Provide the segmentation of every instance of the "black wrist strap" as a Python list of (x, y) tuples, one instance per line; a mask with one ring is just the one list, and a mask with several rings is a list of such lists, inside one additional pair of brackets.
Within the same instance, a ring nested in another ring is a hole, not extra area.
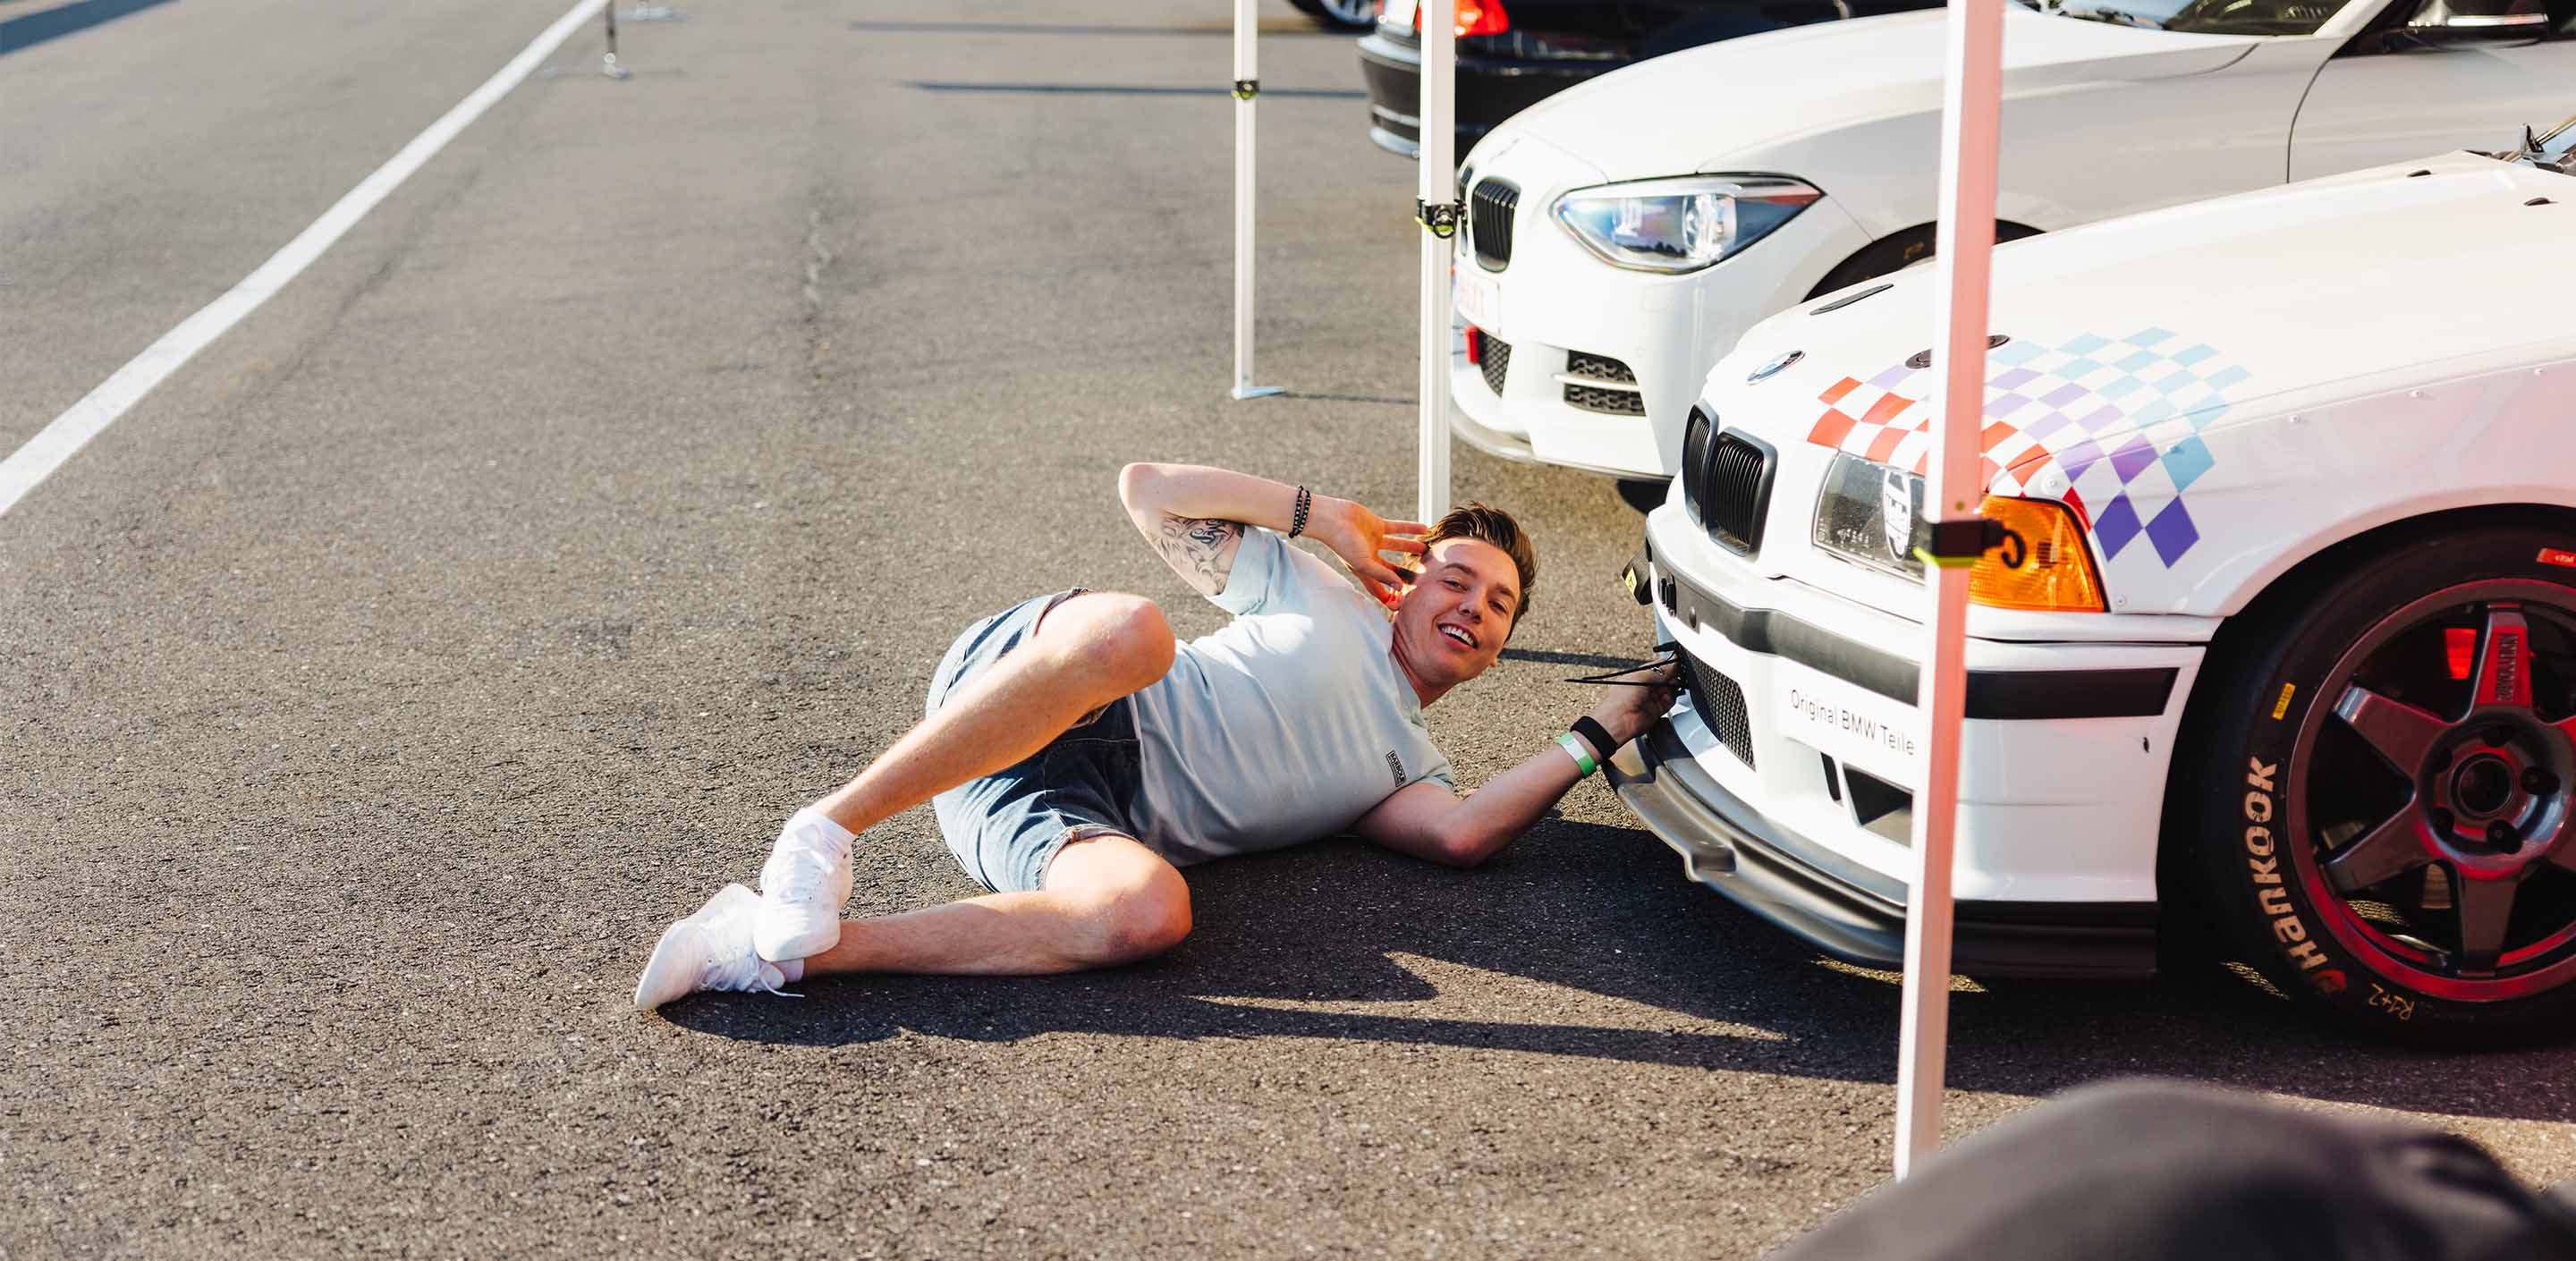
[(1588, 714), (1573, 720), (1568, 729), (1581, 737), (1595, 749), (1597, 758), (1606, 762), (1619, 746), (1613, 743), (1606, 729)]
[(1287, 537), (1293, 539), (1301, 535), (1308, 521), (1312, 499), (1309, 489), (1300, 485), (1296, 490), (1292, 521)]

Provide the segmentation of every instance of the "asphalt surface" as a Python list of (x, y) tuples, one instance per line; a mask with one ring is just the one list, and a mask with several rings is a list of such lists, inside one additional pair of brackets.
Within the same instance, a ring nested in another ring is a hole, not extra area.
[[(1217, 625), (1133, 535), (1114, 502), (1114, 472), (1130, 458), (1216, 461), (1410, 512), (1414, 171), (1367, 146), (1353, 50), (1266, 5), (1261, 376), (1289, 397), (1230, 402), (1229, 58), (1222, 5), (700, 1), (679, 22), (625, 26), (626, 83), (596, 76), (597, 35), (578, 36), (290, 285), (0, 519), (0, 1052), (0, 1257), (565, 1256), (826, 1257), (1758, 1256), (1882, 1181), (1891, 1164), (1896, 986), (1834, 964), (1699, 889), (1595, 780), (1488, 868), (1461, 874), (1337, 841), (1193, 870), (1197, 934), (1167, 959), (1103, 974), (1032, 980), (827, 979), (798, 1001), (720, 994), (638, 1014), (627, 994), (656, 933), (727, 880), (750, 880), (783, 815), (848, 775), (916, 715), (932, 663), (965, 621), (1072, 582), (1158, 596), (1186, 634)], [(545, 2), (157, 4), (0, 57), (0, 453), (17, 445), (182, 318), (243, 276), (563, 12)], [(2270, 1091), (2299, 1106), (2398, 1110), (2478, 1138), (2536, 1181), (2576, 1176), (2575, 1052), (2440, 1057), (2358, 1041), (2225, 979), (2129, 986), (1969, 985), (1954, 995), (1953, 1135), (2090, 1080), (2143, 1071)], [(1511, 506), (1540, 537), (1544, 571), (1510, 660), (1433, 711), (1433, 728), (1471, 784), (1534, 749), (1593, 697), (1555, 679), (1646, 648), (1645, 622), (1611, 582), (1641, 523), (1609, 482), (1459, 451), (1458, 492)], [(971, 893), (921, 810), (867, 836), (855, 910), (889, 911)]]

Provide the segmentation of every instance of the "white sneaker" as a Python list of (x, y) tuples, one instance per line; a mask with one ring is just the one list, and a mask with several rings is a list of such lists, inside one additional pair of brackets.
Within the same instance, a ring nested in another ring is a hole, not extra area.
[(854, 835), (816, 810), (806, 808), (787, 820), (761, 872), (761, 902), (753, 920), (753, 941), (760, 958), (771, 961), (802, 959), (828, 950), (838, 943), (841, 912), (853, 890), (850, 850)]
[(751, 921), (761, 899), (748, 888), (737, 883), (728, 885), (693, 914), (671, 925), (661, 936), (638, 981), (634, 996), (635, 1005), (648, 1010), (691, 993), (710, 990), (761, 991), (783, 995), (784, 976), (779, 969), (757, 958), (751, 947)]

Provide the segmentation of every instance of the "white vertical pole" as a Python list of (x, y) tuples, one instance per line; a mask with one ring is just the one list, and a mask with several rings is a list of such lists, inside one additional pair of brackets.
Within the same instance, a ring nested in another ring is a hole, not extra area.
[(1452, 334), (1451, 302), (1454, 227), (1457, 222), (1454, 110), (1454, 0), (1422, 0), (1419, 9), (1421, 28), (1421, 63), (1419, 95), (1418, 197), (1424, 208), (1445, 208), (1450, 228), (1436, 233), (1426, 222), (1421, 243), (1421, 298), (1417, 521), (1433, 522), (1449, 507), (1451, 488), (1448, 418)]
[(630, 73), (619, 61), (617, 50), (617, 34), (615, 1), (609, 0), (603, 7), (606, 36), (606, 49), (603, 61), (603, 74), (608, 78), (622, 80), (630, 77)]
[[(1935, 347), (1942, 374), (1942, 407), (1928, 505), (1934, 523), (1974, 519), (1984, 493), (1979, 474), (1999, 137), (2003, 0), (1950, 0), (1948, 29), (1949, 63), (1936, 243), (1936, 289), (1944, 295)], [(1914, 819), (1913, 849), (1920, 867), (1909, 891), (1898, 1083), (1896, 1174), (1901, 1179), (1940, 1146), (1953, 928), (1952, 872), (1964, 704), (1964, 636), (1969, 569), (1954, 563), (1930, 566), (1933, 611), (1917, 706), (1926, 721), (1927, 753)]]
[(1258, 89), (1256, 0), (1234, 0), (1234, 74), (1236, 158), (1235, 162), (1234, 381), (1231, 395), (1236, 401), (1281, 393), (1281, 388), (1253, 386), (1255, 257), (1254, 252), (1256, 101)]

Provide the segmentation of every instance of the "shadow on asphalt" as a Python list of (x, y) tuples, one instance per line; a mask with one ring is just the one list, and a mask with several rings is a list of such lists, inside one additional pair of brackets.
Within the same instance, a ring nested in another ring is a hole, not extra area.
[(1650, 513), (1665, 502), (1669, 493), (1670, 483), (1662, 479), (1637, 479), (1621, 478), (1616, 483), (1616, 491), (1621, 501), (1640, 515)]
[[(801, 1004), (740, 995), (706, 995), (663, 1009), (676, 1024), (708, 1034), (772, 1043), (831, 1046), (888, 1039), (899, 1031), (985, 1043), (1064, 1033), (1182, 1039), (1324, 1039), (1482, 1049), (1848, 1081), (1893, 1083), (1898, 989), (1892, 978), (1824, 961), (1793, 938), (1684, 880), (1666, 848), (1641, 830), (1552, 820), (1482, 870), (1456, 873), (1343, 840), (1192, 869), (1196, 932), (1177, 952), (1142, 967), (1054, 978), (831, 978), (808, 985)], [(2108, 1077), (2151, 1074), (2310, 1098), (2469, 1116), (2576, 1121), (2566, 1095), (2498, 1089), (2496, 1083), (2564, 1072), (2565, 1048), (2484, 1056), (2443, 1055), (2387, 1045), (2319, 1023), (2282, 999), (2216, 974), (2150, 983), (2011, 983), (1953, 994), (1949, 1084), (1960, 1089), (2037, 1097)], [(1565, 1011), (1615, 1011), (1626, 1023), (1614, 1026), (1563, 1021)], [(2426, 1060), (2454, 1062), (2464, 1071), (2422, 1071)], [(1625, 1001), (1609, 1005), (1563, 989)]]
[(1292, 389), (1283, 391), (1278, 397), (1296, 400), (1392, 405), (1410, 407), (1415, 405), (1416, 400), (1410, 397), (1302, 392)]
[(18, 52), (53, 39), (76, 33), (133, 13), (165, 3), (170, 0), (75, 0), (74, 3), (63, 4), (0, 22), (0, 54)]
[(1610, 656), (1592, 653), (1506, 647), (1499, 653), (1502, 660), (1525, 662), (1539, 664), (1581, 667), (1592, 670), (1610, 670), (1633, 667), (1642, 667), (1645, 663), (1633, 658)]
[[(1232, 97), (1232, 87), (1071, 83), (911, 81), (903, 85), (919, 91), (953, 93), (1207, 97)], [(1332, 89), (1264, 87), (1259, 94), (1264, 97), (1304, 99), (1365, 100), (1368, 94), (1358, 89)]]
[[(852, 20), (846, 26), (853, 31), (894, 34), (940, 34), (1117, 37), (1232, 37), (1232, 22), (1179, 26), (1159, 26), (1053, 23), (875, 20)], [(1300, 18), (1257, 21), (1256, 32), (1263, 36), (1351, 39), (1356, 33), (1326, 30)]]

